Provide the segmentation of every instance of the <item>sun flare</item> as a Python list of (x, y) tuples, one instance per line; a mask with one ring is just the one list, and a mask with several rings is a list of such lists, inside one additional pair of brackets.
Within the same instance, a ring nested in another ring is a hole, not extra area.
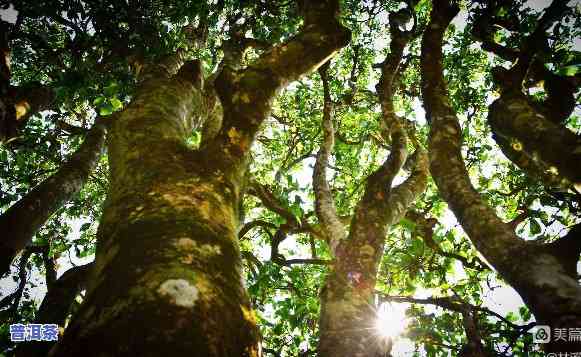
[(396, 304), (382, 303), (377, 311), (377, 320), (376, 318), (375, 328), (378, 335), (384, 338), (394, 338), (403, 333), (406, 328), (408, 323), (405, 312), (405, 307), (400, 304)]

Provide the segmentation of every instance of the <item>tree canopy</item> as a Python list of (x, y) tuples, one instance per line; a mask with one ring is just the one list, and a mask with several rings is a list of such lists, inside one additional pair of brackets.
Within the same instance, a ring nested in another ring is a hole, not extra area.
[[(580, 252), (581, 248), (581, 127), (580, 101), (581, 71), (581, 8), (578, 3), (558, 0), (542, 5), (532, 1), (367, 0), (267, 1), (113, 0), (2, 0), (1, 9), (0, 158), (0, 264), (5, 275), (0, 284), (0, 356), (63, 356), (81, 351), (74, 341), (82, 336), (108, 339), (121, 330), (168, 332), (164, 343), (150, 337), (147, 347), (178, 343), (176, 355), (195, 354), (203, 343), (209, 356), (409, 355), (448, 356), (542, 356), (546, 352), (581, 352), (581, 340), (554, 341), (546, 346), (532, 343), (536, 324), (570, 331), (581, 328)], [(62, 337), (59, 344), (10, 342), (10, 323), (59, 323)], [(105, 355), (135, 352), (133, 337), (127, 346)], [(189, 329), (203, 337), (188, 345)], [(157, 298), (173, 306), (166, 315)], [(181, 313), (193, 309), (192, 320)]]

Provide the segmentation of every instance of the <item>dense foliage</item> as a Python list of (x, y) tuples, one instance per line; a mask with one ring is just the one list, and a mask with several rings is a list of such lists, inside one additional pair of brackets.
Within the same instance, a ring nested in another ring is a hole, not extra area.
[[(277, 356), (316, 355), (319, 332), (320, 294), (335, 258), (318, 219), (312, 176), (316, 158), (325, 136), (322, 124), (326, 94), (334, 104), (334, 145), (326, 171), (338, 217), (344, 223), (353, 214), (366, 191), (366, 180), (393, 153), (394, 141), (382, 121), (381, 99), (376, 86), (382, 74), (382, 63), (389, 55), (393, 24), (413, 34), (401, 58), (391, 98), (395, 112), (407, 129), (409, 158), (393, 181), (398, 185), (412, 174), (420, 148), (428, 148), (430, 125), (422, 104), (421, 40), (430, 20), (431, 1), (345, 1), (341, 2), (343, 24), (353, 32), (351, 42), (333, 57), (326, 72), (312, 72), (279, 93), (253, 144), (240, 213), (239, 240), (247, 287), (260, 329), (264, 354)], [(9, 75), (2, 84), (3, 102), (14, 106), (16, 113), (3, 112), (0, 154), (0, 213), (5, 211), (51, 175), (76, 152), (96, 120), (114, 120), (134, 98), (139, 76), (152, 61), (181, 50), (188, 59), (201, 59), (206, 82), (211, 82), (223, 66), (244, 67), (256, 59), (270, 44), (286, 41), (301, 28), (302, 5), (289, 1), (237, 1), (141, 0), (119, 1), (41, 0), (37, 1), (2, 1), (3, 52), (10, 55)], [(393, 355), (459, 356), (476, 332), (489, 355), (542, 355), (530, 333), (536, 318), (503, 278), (476, 249), (430, 176), (425, 189), (400, 221), (388, 228), (377, 274), (374, 308), (406, 309), (406, 329), (394, 338)], [(546, 9), (533, 2), (475, 1), (462, 1), (460, 13), (445, 33), (443, 65), (452, 106), (462, 127), (462, 155), (474, 188), (504, 222), (508, 222), (521, 240), (547, 244), (555, 243), (581, 221), (581, 182), (571, 178), (555, 183), (515, 158), (526, 139), (510, 139), (492, 130), (488, 106), (507, 90), (497, 68), (511, 69), (516, 56), (506, 57), (503, 52), (523, 52)], [(110, 180), (107, 153), (102, 155), (78, 194), (55, 211), (13, 265), (11, 273), (0, 282), (0, 352), (11, 356), (16, 345), (9, 340), (8, 324), (34, 321), (44, 294), (68, 268), (93, 261), (99, 221)], [(581, 124), (579, 108), (581, 7), (573, 2), (550, 25), (524, 82), (530, 101), (551, 111), (570, 105), (559, 125), (580, 140)], [(200, 147), (212, 125), (201, 125), (192, 131), (187, 145), (194, 149)], [(22, 102), (35, 95), (50, 98), (35, 108)], [(550, 107), (554, 93), (574, 101)], [(80, 291), (68, 313), (74, 314), (85, 293)], [(249, 41), (239, 58), (230, 48)], [(10, 115), (16, 116), (17, 124), (10, 124)]]

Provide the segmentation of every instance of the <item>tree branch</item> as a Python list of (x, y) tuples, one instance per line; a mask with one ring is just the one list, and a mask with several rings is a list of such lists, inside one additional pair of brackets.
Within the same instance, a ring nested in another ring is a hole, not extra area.
[(477, 247), (493, 265), (499, 264), (511, 270), (514, 257), (510, 254), (517, 251), (521, 252), (524, 246), (511, 229), (497, 217), (495, 213), (482, 199), (471, 183), (461, 155), (461, 130), (458, 120), (448, 97), (447, 87), (443, 77), (442, 50), (443, 35), (449, 23), (458, 11), (458, 7), (450, 4), (447, 0), (436, 0), (434, 4), (428, 30), (424, 33), (421, 58), (423, 97), (428, 120), (431, 124), (429, 140), (430, 160), (430, 170), (443, 197), (448, 203)]
[(470, 304), (461, 300), (456, 297), (430, 297), (423, 299), (404, 296), (397, 296), (381, 295), (380, 297), (382, 301), (399, 303), (403, 302), (417, 304), (424, 304), (435, 305), (448, 310), (462, 313), (466, 311), (476, 311), (481, 312), (498, 319), (510, 326), (510, 327), (518, 330), (529, 329), (533, 327), (536, 323), (531, 326), (531, 324), (523, 325), (517, 325), (507, 319), (503, 316), (485, 307)]
[(302, 10), (305, 19), (303, 28), (299, 33), (286, 42), (278, 45), (263, 53), (258, 59), (243, 70), (235, 71), (224, 68), (216, 80), (216, 90), (224, 108), (224, 122), (221, 130), (214, 141), (208, 145), (208, 150), (226, 152), (225, 160), (234, 160), (227, 165), (235, 166), (248, 152), (259, 126), (268, 115), (271, 109), (272, 98), (280, 89), (301, 76), (314, 70), (329, 59), (338, 50), (350, 41), (350, 32), (338, 22), (339, 4), (338, 0), (317, 0), (305, 2)]
[(489, 270), (488, 266), (477, 257), (475, 257), (473, 261), (469, 261), (465, 256), (451, 252), (447, 252), (442, 249), (438, 243), (434, 240), (433, 235), (434, 226), (439, 222), (433, 218), (427, 218), (418, 212), (411, 210), (406, 214), (406, 218), (407, 218), (416, 223), (415, 233), (420, 236), (427, 246), (439, 255), (455, 259), (461, 262), (464, 267), (479, 271), (484, 271)]
[[(43, 300), (36, 315), (35, 323), (47, 323), (56, 324), (63, 327), (76, 297), (86, 285), (90, 274), (93, 268), (94, 262), (89, 264), (74, 267), (65, 272), (53, 285), (48, 291)], [(55, 342), (35, 342), (33, 341), (19, 344), (16, 350), (16, 355), (24, 357), (37, 357), (46, 356), (48, 352)]]
[(326, 170), (334, 144), (333, 105), (330, 94), (327, 71), (329, 64), (328, 62), (319, 70), (323, 83), (324, 94), (323, 125), (323, 142), (317, 154), (316, 160), (313, 172), (313, 188), (315, 195), (315, 211), (320, 222), (325, 239), (329, 245), (333, 254), (334, 254), (339, 243), (346, 238), (346, 233), (343, 225), (339, 219), (335, 205), (333, 196), (327, 179)]
[(106, 125), (105, 120), (97, 119), (81, 146), (59, 170), (36, 187), (20, 200), (13, 205), (0, 216), (0, 231), (5, 232), (5, 237), (0, 243), (0, 276), (9, 271), (9, 266), (16, 255), (29, 244), (37, 230), (41, 228), (52, 214), (79, 191), (100, 157), (103, 149), (106, 132)]
[[(427, 116), (431, 125), (429, 139), (431, 171), (442, 197), (446, 200), (467, 234), (478, 250), (486, 259), (519, 293), (541, 323), (564, 325), (569, 320), (577, 320), (581, 306), (581, 289), (578, 282), (565, 274), (562, 262), (545, 246), (521, 240), (513, 231), (509, 224), (504, 223), (496, 214), (493, 208), (487, 205), (472, 185), (461, 155), (461, 130), (458, 119), (448, 97), (447, 87), (443, 77), (442, 58), (442, 43), (445, 30), (458, 11), (458, 7), (450, 4), (448, 0), (435, 0), (428, 29), (423, 35), (421, 60), (423, 97)], [(556, 344), (553, 348), (562, 349)]]

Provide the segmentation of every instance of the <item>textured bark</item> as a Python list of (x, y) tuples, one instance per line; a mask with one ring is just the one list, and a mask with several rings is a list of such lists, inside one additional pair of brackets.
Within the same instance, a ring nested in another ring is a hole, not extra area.
[[(185, 140), (193, 128), (201, 122), (205, 112), (202, 90), (197, 79), (201, 72), (199, 63), (187, 63), (176, 76), (145, 76), (134, 100), (112, 125), (108, 144), (111, 173), (110, 189), (99, 228), (95, 266), (84, 304), (74, 318), (63, 339), (51, 353), (55, 356), (85, 355), (90, 356), (120, 356), (124, 355), (157, 356), (164, 354), (183, 356), (195, 353), (201, 356), (256, 356), (258, 336), (253, 315), (242, 284), (240, 260), (236, 236), (237, 226), (237, 211), (241, 179), (240, 170), (223, 171), (208, 164), (204, 157), (186, 146)], [(156, 73), (162, 74), (169, 67), (165, 67)]]
[(408, 155), (407, 148), (408, 136), (403, 124), (404, 119), (397, 116), (393, 109), (393, 92), (399, 75), (398, 70), (404, 49), (413, 34), (398, 29), (399, 24), (392, 20), (390, 30), (392, 37), (389, 54), (382, 65), (382, 76), (377, 87), (378, 97), (382, 110), (382, 126), (384, 138), (391, 141), (391, 153), (379, 168), (367, 178), (364, 195), (356, 206), (347, 237), (339, 236), (344, 229), (339, 219), (331, 220), (327, 217), (337, 217), (324, 171), (332, 147), (333, 127), (329, 91), (324, 74), (322, 72), (325, 94), (325, 109), (323, 119), (324, 141), (317, 159), (321, 172), (316, 165), (313, 180), (318, 218), (321, 222), (322, 230), (337, 240), (333, 251), (335, 262), (326, 280), (321, 294), (320, 335), (318, 350), (319, 356), (375, 356), (389, 353), (391, 342), (379, 336), (375, 329), (376, 313), (374, 305), (376, 276), (380, 260), (383, 254), (385, 237), (389, 226), (397, 224), (417, 197), (424, 191), (427, 184), (428, 166), (427, 153), (421, 147), (416, 150), (411, 176), (399, 186), (392, 188), (392, 181), (405, 164)]
[(11, 136), (16, 132), (16, 130), (13, 119), (16, 115), (13, 101), (10, 94), (11, 60), (11, 53), (9, 45), (9, 37), (10, 31), (8, 23), (0, 19), (0, 142), (4, 141), (6, 137)]
[(477, 325), (477, 321), (476, 316), (470, 311), (466, 310), (461, 312), (463, 325), (465, 332), (466, 332), (467, 342), (464, 346), (459, 353), (459, 357), (489, 357), (493, 356), (492, 354), (487, 352), (482, 342), (482, 338), (479, 330)]
[(132, 103), (120, 115), (111, 128), (108, 146), (111, 171), (110, 189), (99, 228), (95, 268), (84, 302), (61, 341), (51, 352), (51, 356), (124, 356), (128, 355), (151, 356), (259, 356), (258, 330), (242, 280), (240, 254), (237, 240), (239, 207), (249, 150), (257, 130), (269, 112), (273, 97), (281, 87), (318, 66), (348, 41), (349, 33), (337, 21), (338, 2), (334, 1), (318, 1), (307, 4), (304, 30), (286, 43), (276, 46), (242, 71), (224, 67), (214, 83), (223, 108), (223, 123), (219, 133), (199, 150), (193, 150), (185, 145), (186, 136), (209, 115), (199, 77), (200, 65), (186, 64), (176, 76), (145, 76)]
[(334, 106), (330, 96), (327, 69), (330, 63), (326, 63), (319, 71), (322, 79), (324, 90), (324, 103), (322, 124), (323, 128), (323, 141), (317, 154), (313, 174), (313, 183), (315, 198), (315, 210), (320, 222), (324, 236), (331, 249), (332, 254), (336, 254), (337, 247), (346, 237), (346, 231), (338, 216), (335, 206), (333, 196), (327, 179), (326, 170), (329, 163), (329, 157), (333, 149), (335, 132), (333, 123), (334, 117), (333, 113)]
[(581, 170), (577, 167), (581, 162), (581, 138), (563, 126), (555, 123), (534, 109), (523, 94), (514, 94), (504, 94), (491, 105), (488, 120), (494, 134), (496, 141), (507, 156), (524, 171), (535, 177), (539, 178), (547, 185), (560, 187), (566, 189), (572, 185), (578, 190), (581, 190)]
[(3, 235), (0, 244), (0, 275), (9, 272), (11, 262), (18, 253), (31, 242), (34, 235), (44, 224), (52, 214), (79, 192), (101, 155), (104, 144), (106, 132), (105, 123), (98, 120), (90, 131), (78, 150), (71, 157), (57, 172), (37, 186), (0, 216), (0, 231)]
[(375, 332), (376, 312), (374, 306), (376, 276), (379, 264), (384, 248), (384, 242), (388, 227), (397, 223), (404, 217), (407, 210), (419, 195), (424, 191), (427, 184), (427, 156), (424, 152), (411, 175), (406, 181), (375, 202), (363, 201), (359, 203), (352, 221), (349, 236), (338, 246), (332, 271), (326, 279), (321, 296), (320, 339), (318, 351), (320, 356), (371, 356), (375, 353), (381, 353), (385, 342)]
[[(74, 267), (64, 273), (49, 289), (40, 306), (35, 319), (35, 323), (46, 324), (57, 324), (63, 328), (66, 320), (70, 312), (71, 307), (76, 297), (87, 284), (87, 279), (94, 264), (91, 263), (86, 265)], [(54, 342), (39, 342), (33, 341), (19, 344), (15, 352), (17, 357), (43, 357), (47, 355)]]
[[(434, 1), (431, 19), (422, 41), (422, 54), (421, 58), (424, 104), (431, 126), (429, 143), (430, 153), (430, 169), (442, 196), (448, 203), (467, 234), (476, 247), (508, 283), (513, 286), (530, 308), (539, 322), (550, 325), (554, 328), (564, 328), (578, 325), (581, 320), (581, 289), (577, 281), (568, 274), (564, 263), (549, 247), (521, 240), (514, 232), (509, 224), (504, 223), (482, 199), (471, 183), (461, 155), (461, 131), (458, 120), (449, 100), (442, 70), (442, 43), (444, 31), (459, 9), (444, 0)], [(557, 342), (548, 345), (547, 351), (556, 352), (570, 352), (579, 350), (579, 343), (564, 344)]]
[[(502, 6), (510, 6), (510, 3), (491, 2), (476, 19), (472, 33), (474, 37), (483, 43), (483, 48), (494, 53), (507, 61), (513, 62), (513, 66), (508, 70), (498, 67), (494, 69), (493, 74), (496, 84), (501, 89), (501, 97), (490, 106), (488, 120), (494, 134), (494, 138), (507, 157), (530, 176), (539, 180), (549, 187), (556, 187), (567, 190), (572, 186), (579, 187), (580, 176), (575, 167), (581, 157), (581, 140), (563, 125), (575, 107), (575, 93), (579, 84), (579, 78), (560, 76), (552, 73), (544, 64), (544, 56), (534, 56), (539, 52), (546, 41), (546, 30), (567, 11), (567, 1), (553, 1), (539, 20), (534, 32), (520, 41), (520, 48), (507, 48), (494, 42), (494, 36), (502, 22), (496, 15)], [(547, 98), (541, 101), (536, 101), (523, 93), (523, 86), (535, 86), (542, 82)]]
[(351, 33), (338, 22), (339, 2), (330, 0), (306, 1), (302, 10), (305, 22), (301, 31), (287, 42), (276, 46), (265, 52), (260, 58), (243, 70), (238, 70), (225, 65), (214, 83), (223, 108), (223, 125), (215, 139), (207, 143), (206, 148), (208, 152), (223, 152), (231, 160), (223, 162), (227, 167), (244, 165), (251, 144), (261, 124), (270, 112), (273, 98), (287, 84), (318, 68), (349, 42)]

